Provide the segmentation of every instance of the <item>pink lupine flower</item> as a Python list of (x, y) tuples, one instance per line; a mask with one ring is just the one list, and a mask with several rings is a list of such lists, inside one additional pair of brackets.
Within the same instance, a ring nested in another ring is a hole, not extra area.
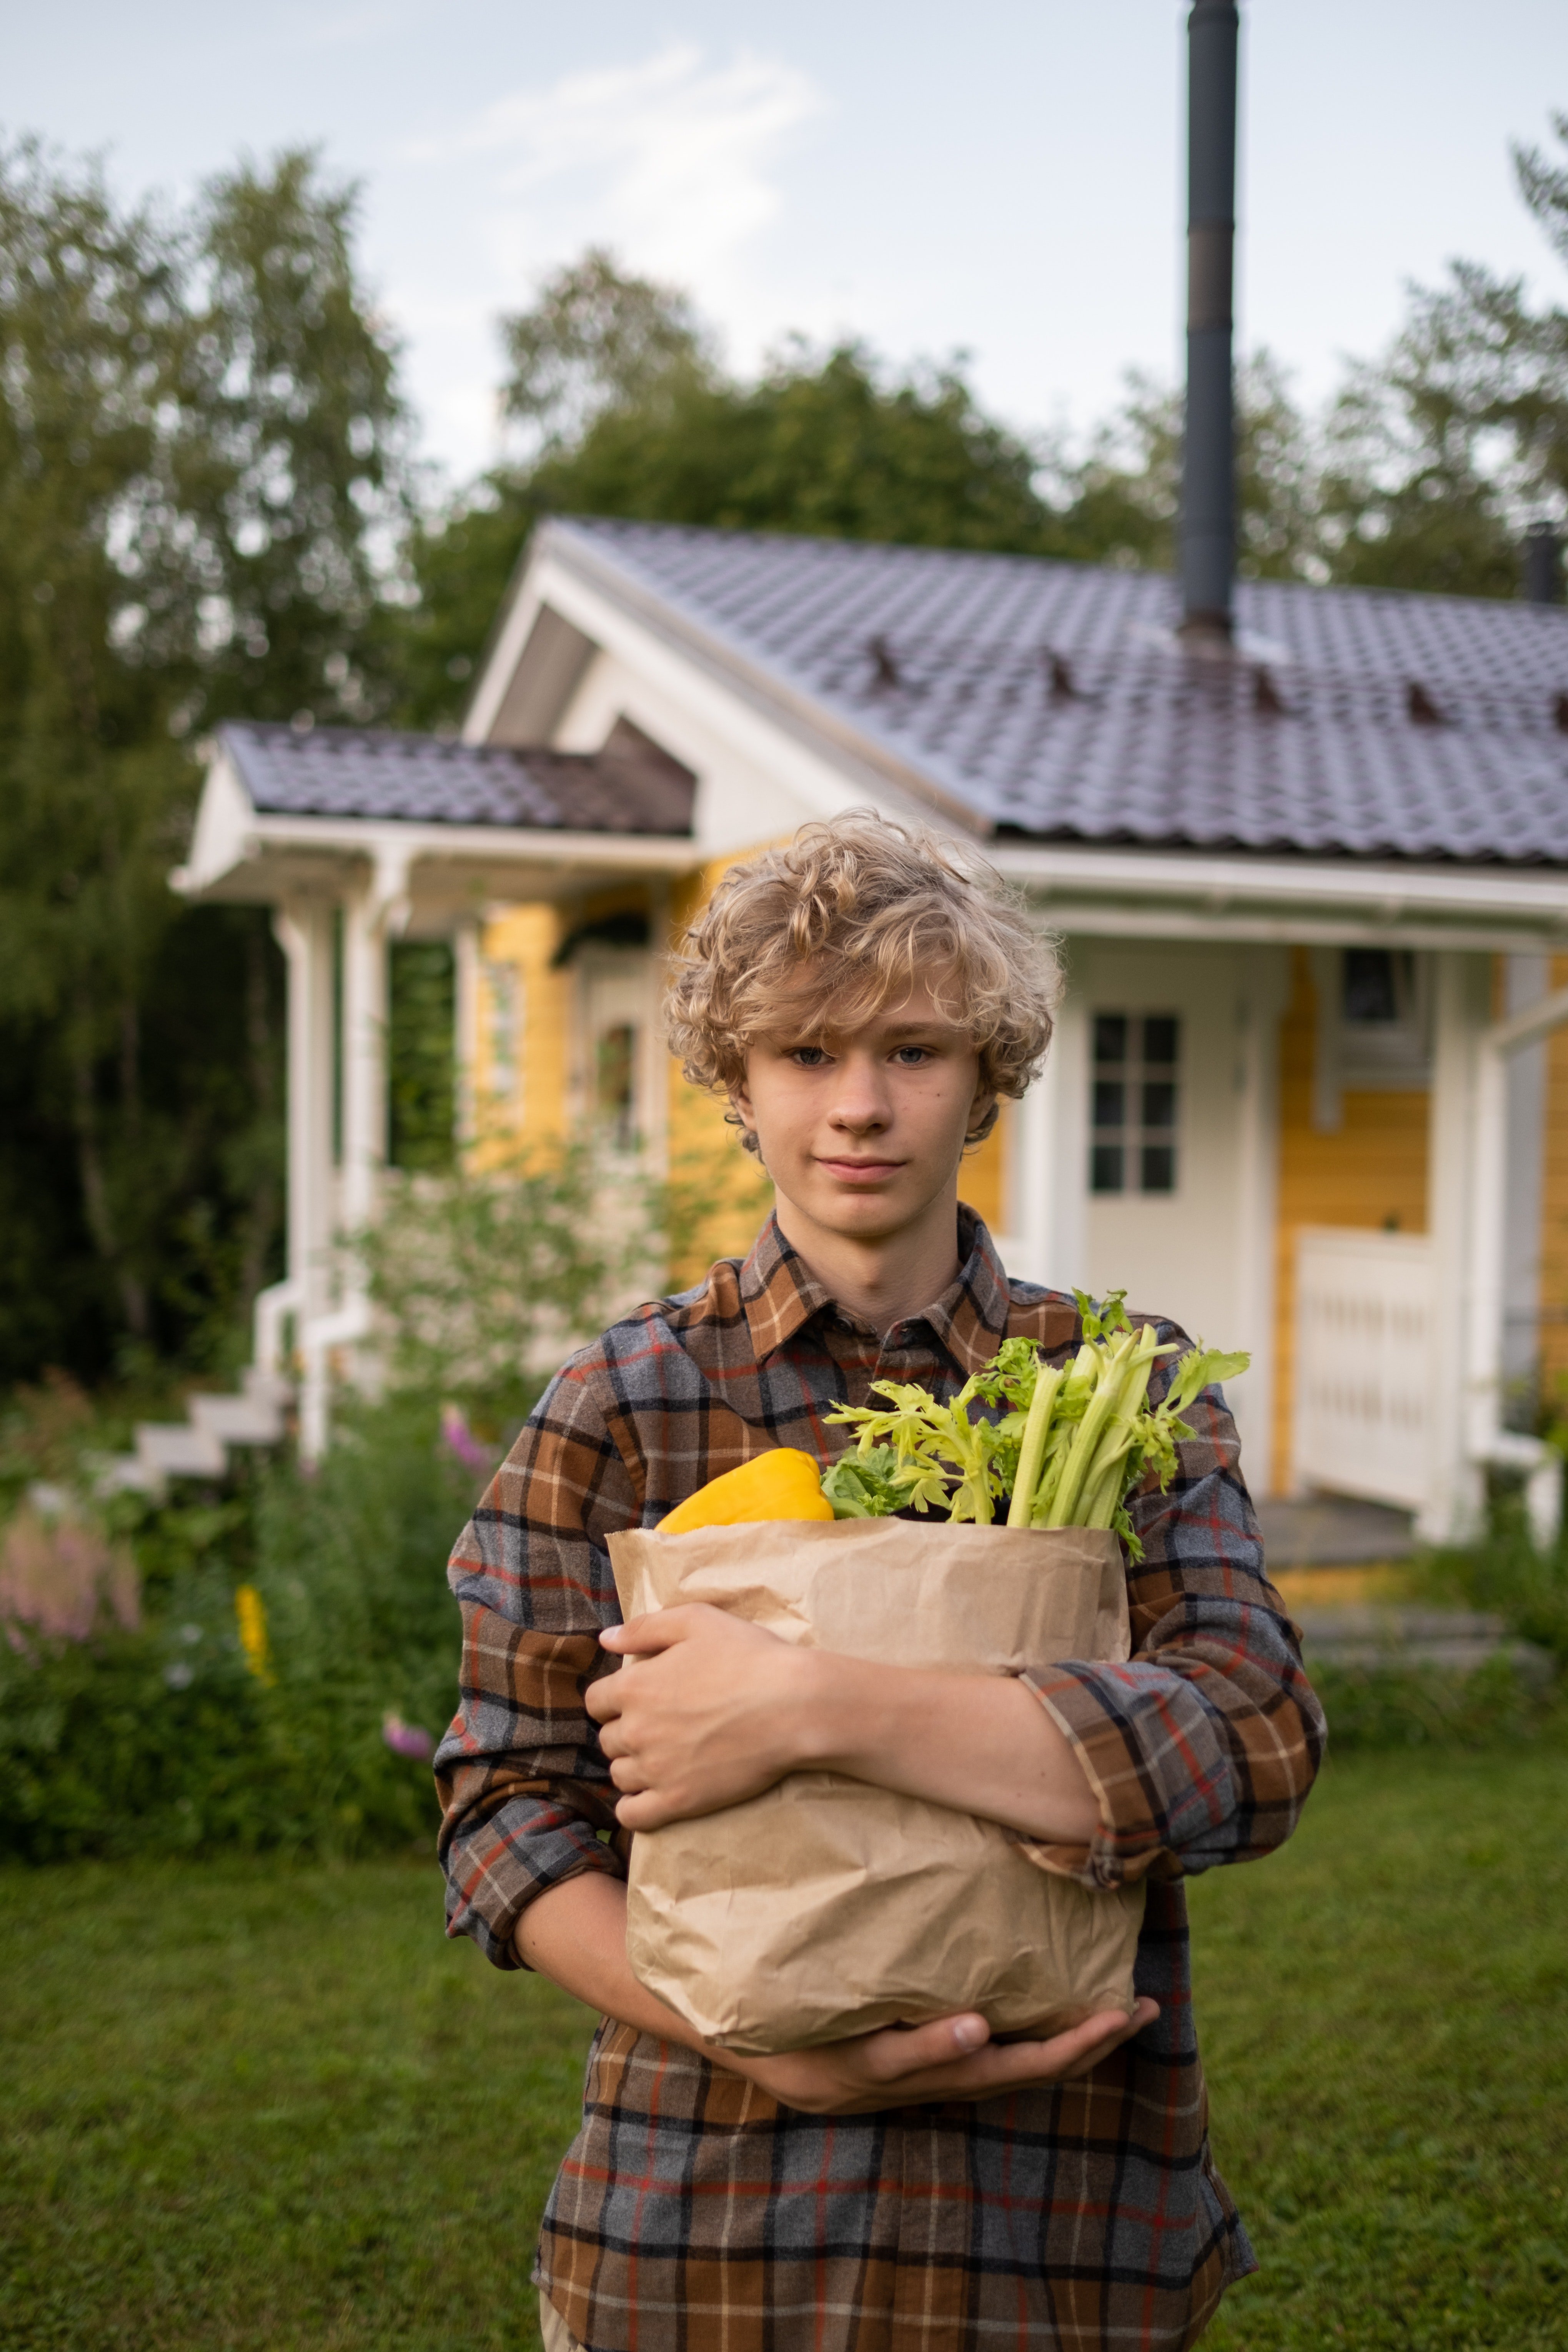
[(487, 1474), (492, 1466), (492, 1453), (474, 1435), (461, 1406), (454, 1402), (447, 1402), (441, 1407), (440, 1423), (442, 1438), (450, 1452), (468, 1469), (478, 1475)]
[(389, 1712), (384, 1717), (383, 1736), (384, 1743), (393, 1753), (421, 1761), (428, 1760), (433, 1752), (434, 1743), (430, 1734), (419, 1727), (405, 1724), (395, 1713)]

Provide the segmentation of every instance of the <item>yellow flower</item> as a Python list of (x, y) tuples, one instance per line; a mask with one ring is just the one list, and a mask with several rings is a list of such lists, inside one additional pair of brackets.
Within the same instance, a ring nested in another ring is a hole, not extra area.
[(235, 1601), (239, 1637), (251, 1673), (263, 1683), (270, 1685), (275, 1679), (271, 1664), (265, 1603), (254, 1585), (246, 1582), (236, 1590)]

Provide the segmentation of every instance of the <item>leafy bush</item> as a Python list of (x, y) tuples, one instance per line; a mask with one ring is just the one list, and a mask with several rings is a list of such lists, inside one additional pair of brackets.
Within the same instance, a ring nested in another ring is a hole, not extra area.
[(444, 1175), (409, 1175), (389, 1182), (378, 1221), (359, 1243), (384, 1334), (384, 1374), (393, 1391), (456, 1403), (492, 1441), (517, 1429), (556, 1365), (575, 1345), (599, 1332), (629, 1301), (662, 1289), (661, 1195), (640, 1178), (605, 1179), (584, 1149), (566, 1147), (549, 1151), (487, 1150), (481, 1165), (459, 1165)]
[(186, 1481), (158, 1503), (133, 1495), (92, 1501), (92, 1456), (125, 1445), (128, 1418), (61, 1382), (17, 1395), (0, 1435), (0, 1496), (14, 1558), (0, 1549), (0, 1853), (37, 1861), (89, 1853), (278, 1847), (357, 1849), (432, 1834), (436, 1811), (426, 1758), (455, 1703), (459, 1625), (443, 1572), (451, 1546), (492, 1465), (563, 1355), (659, 1277), (655, 1245), (675, 1194), (632, 1180), (607, 1187), (581, 1151), (392, 1178), (384, 1219), (363, 1246), (383, 1335), (381, 1394), (337, 1399), (331, 1446), (319, 1466), (241, 1456), (221, 1493)]
[(1421, 1563), (1420, 1580), (1434, 1597), (1500, 1615), (1515, 1636), (1533, 1643), (1554, 1659), (1560, 1675), (1568, 1669), (1568, 1527), (1550, 1551), (1539, 1551), (1531, 1538), (1521, 1492), (1504, 1486), (1492, 1495), (1486, 1536), (1473, 1547), (1433, 1552)]
[(1472, 1748), (1523, 1739), (1568, 1740), (1568, 1713), (1560, 1688), (1521, 1676), (1511, 1659), (1501, 1653), (1468, 1674), (1428, 1666), (1344, 1667), (1330, 1664), (1311, 1665), (1311, 1679), (1327, 1714), (1331, 1754), (1413, 1748)]
[[(36, 1862), (90, 1853), (194, 1851), (223, 1845), (356, 1850), (432, 1833), (436, 1812), (426, 1756), (453, 1706), (458, 1623), (443, 1576), (448, 1549), (475, 1499), (476, 1470), (444, 1440), (434, 1402), (401, 1393), (342, 1410), (334, 1447), (313, 1475), (289, 1461), (248, 1465), (223, 1496), (187, 1486), (161, 1505), (121, 1496), (103, 1511), (110, 1537), (130, 1552), (138, 1572), (140, 1623), (122, 1625), (106, 1605), (85, 1639), (60, 1635), (14, 1615), (0, 1631), (0, 1853)], [(242, 1645), (235, 1599), (244, 1587), (259, 1595), (270, 1659), (263, 1679)]]

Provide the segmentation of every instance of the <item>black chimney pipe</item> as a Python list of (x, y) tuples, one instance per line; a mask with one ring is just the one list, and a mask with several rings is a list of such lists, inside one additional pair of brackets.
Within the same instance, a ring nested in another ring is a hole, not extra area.
[(1564, 599), (1562, 562), (1563, 541), (1556, 526), (1552, 520), (1539, 520), (1527, 527), (1523, 551), (1523, 593), (1526, 601), (1538, 604), (1557, 604)]
[(1233, 320), (1238, 14), (1235, 0), (1195, 0), (1189, 17), (1187, 373), (1180, 523), (1180, 563), (1184, 614), (1180, 632), (1198, 646), (1221, 646), (1231, 640), (1235, 535)]

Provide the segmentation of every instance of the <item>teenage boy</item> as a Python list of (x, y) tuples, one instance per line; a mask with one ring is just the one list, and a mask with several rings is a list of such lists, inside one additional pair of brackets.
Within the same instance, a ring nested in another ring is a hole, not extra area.
[[(1183, 1875), (1267, 1852), (1290, 1832), (1317, 1765), (1323, 1728), (1283, 1607), (1268, 1583), (1231, 1418), (1215, 1389), (1200, 1399), (1168, 1493), (1143, 1486), (1131, 1506), (1145, 1557), (1129, 1574), (1131, 1664), (1047, 1664), (1014, 1680), (876, 1666), (789, 1645), (706, 1607), (619, 1624), (606, 1536), (658, 1519), (711, 1477), (778, 1444), (832, 1458), (843, 1443), (824, 1414), (890, 1376), (949, 1395), (1011, 1335), (1030, 1336), (1059, 1360), (1081, 1338), (1073, 1299), (1006, 1276), (983, 1224), (957, 1198), (961, 1159), (1044, 1057), (1058, 977), (1051, 954), (986, 869), (962, 866), (934, 839), (861, 814), (798, 835), (726, 876), (676, 958), (668, 1026), (689, 1077), (718, 1091), (774, 1183), (777, 1206), (744, 1262), (720, 1261), (696, 1290), (642, 1307), (571, 1360), (548, 1390), (456, 1548), (450, 1579), (466, 1617), (461, 1707), (439, 1752), (449, 1919), (502, 1968), (535, 1967), (604, 2015), (589, 2061), (583, 2122), (549, 2200), (536, 2273), (547, 2347), (623, 2352), (942, 2352), (960, 2347), (1179, 2347), (1196, 2341), (1226, 2285), (1255, 2266), (1250, 2245), (1208, 2153), (1205, 2094), (1192, 2023)], [(1147, 1880), (1134, 2015), (1101, 2014), (1053, 2039), (994, 2044), (976, 2014), (764, 2059), (710, 2051), (632, 1976), (626, 1958), (624, 1869), (629, 1832), (738, 1802), (799, 1769), (826, 1769), (998, 1821), (1038, 1865), (1095, 1887)]]

